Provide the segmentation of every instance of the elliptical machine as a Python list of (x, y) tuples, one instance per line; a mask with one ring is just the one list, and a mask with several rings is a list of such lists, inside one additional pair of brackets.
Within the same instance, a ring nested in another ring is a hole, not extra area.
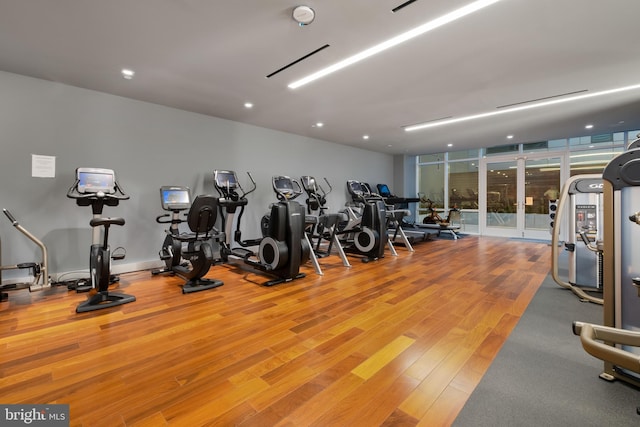
[[(76, 307), (76, 312), (79, 313), (112, 307), (135, 301), (135, 296), (119, 293), (109, 292), (108, 287), (112, 280), (111, 275), (111, 261), (123, 259), (124, 255), (111, 255), (108, 239), (109, 229), (111, 225), (123, 226), (126, 221), (122, 218), (101, 217), (104, 206), (117, 206), (121, 200), (126, 200), (130, 197), (124, 193), (116, 180), (114, 171), (109, 169), (91, 168), (76, 168), (76, 181), (68, 191), (67, 197), (75, 199), (78, 206), (91, 206), (93, 217), (89, 223), (93, 230), (90, 251), (90, 272), (91, 290), (98, 291)], [(101, 226), (104, 230), (102, 242), (100, 237)]]
[(386, 207), (381, 198), (367, 199), (366, 190), (361, 182), (353, 180), (347, 180), (347, 188), (352, 198), (354, 205), (347, 205), (345, 212), (348, 218), (346, 222), (340, 224), (338, 235), (345, 252), (362, 255), (362, 262), (368, 262), (384, 257), (385, 245), (389, 245), (393, 255), (397, 255), (393, 246), (388, 238), (386, 222)]
[[(211, 196), (197, 196), (192, 205), (189, 187), (173, 186), (162, 186), (160, 190), (162, 209), (172, 212), (157, 217), (156, 221), (161, 224), (170, 224), (170, 228), (166, 232), (166, 236), (159, 254), (160, 259), (165, 262), (165, 269), (152, 270), (152, 275), (167, 273), (178, 275), (187, 282), (182, 286), (182, 293), (190, 293), (218, 287), (224, 285), (221, 280), (203, 278), (208, 272), (214, 261), (213, 252), (209, 240), (221, 241), (222, 235), (214, 228), (217, 217), (218, 206), (216, 197)], [(180, 233), (179, 224), (187, 222), (191, 233)], [(180, 214), (187, 210), (187, 219), (181, 219)]]
[[(248, 201), (246, 196), (251, 193), (257, 188), (253, 177), (248, 172), (253, 188), (245, 192), (240, 185), (235, 172), (228, 170), (214, 170), (214, 184), (220, 195), (219, 204), (223, 225), (225, 230), (226, 240), (220, 244), (220, 257), (225, 263), (230, 256), (242, 259), (246, 264), (276, 278), (265, 283), (265, 287), (305, 277), (305, 274), (300, 272), (300, 265), (307, 261), (310, 249), (304, 238), (304, 209), (298, 202), (286, 198), (271, 206), (269, 221), (264, 237), (259, 239), (242, 240), (241, 233), (241, 219)], [(236, 229), (233, 233), (233, 222), (237, 211), (238, 213)], [(247, 248), (259, 246), (257, 253)], [(231, 247), (234, 242), (241, 247)]]
[[(299, 182), (287, 176), (272, 176), (272, 186), (279, 201), (292, 201), (303, 193), (302, 187)], [(313, 248), (307, 232), (308, 228), (317, 223), (317, 217), (310, 215), (304, 215), (304, 231), (302, 234), (303, 240), (302, 245), (303, 255), (305, 258), (302, 263), (310, 260), (315, 270), (318, 275), (323, 275), (323, 273)], [(271, 223), (270, 213), (266, 213), (261, 220), (261, 227), (263, 236), (268, 236)]]
[[(312, 244), (312, 248), (316, 257), (321, 258), (328, 256), (332, 253), (332, 249), (335, 247), (345, 267), (351, 267), (339, 240), (338, 239), (338, 225), (347, 220), (346, 213), (340, 212), (331, 214), (327, 213), (326, 196), (332, 191), (332, 187), (326, 177), (324, 179), (330, 191), (325, 191), (313, 176), (301, 176), (301, 183), (308, 197), (306, 201), (308, 215), (306, 221), (307, 225), (305, 230)], [(325, 247), (321, 246), (326, 242)]]

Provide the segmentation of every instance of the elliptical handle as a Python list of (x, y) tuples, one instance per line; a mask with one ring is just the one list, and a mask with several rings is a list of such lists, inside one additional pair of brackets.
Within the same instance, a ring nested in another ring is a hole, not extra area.
[(324, 192), (324, 189), (321, 189), (323, 188), (319, 186), (321, 190), (322, 190), (324, 194), (323, 195), (325, 196), (332, 192), (333, 189), (330, 183), (325, 176), (324, 178), (323, 176), (324, 181), (325, 181), (329, 188), (329, 190), (328, 192)]
[(297, 189), (293, 188), (294, 196), (290, 199), (294, 199), (301, 195), (304, 191), (302, 186), (300, 182), (297, 180), (292, 178), (291, 180), (294, 185), (297, 186)]
[(3, 209), (4, 214), (6, 215), (12, 224), (14, 226), (15, 226), (19, 225), (17, 221), (13, 216), (7, 209)]
[(254, 187), (250, 190), (242, 194), (241, 198), (244, 198), (249, 194), (255, 191), (257, 187), (257, 185), (250, 172), (247, 171), (247, 175), (248, 175), (253, 186)]

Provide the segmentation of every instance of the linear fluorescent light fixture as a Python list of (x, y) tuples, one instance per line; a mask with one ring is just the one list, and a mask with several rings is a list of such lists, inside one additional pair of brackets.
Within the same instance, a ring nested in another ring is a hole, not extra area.
[(409, 40), (475, 12), (502, 0), (478, 0), (401, 34), (376, 45), (316, 72), (289, 84), (288, 88), (295, 89), (327, 75), (340, 70), (401, 43)]
[(440, 121), (431, 121), (415, 125), (405, 126), (404, 130), (409, 132), (424, 129), (451, 124), (478, 119), (501, 115), (509, 113), (532, 109), (559, 104), (618, 93), (640, 89), (640, 84), (637, 84), (628, 86), (607, 90), (569, 97), (560, 99), (555, 99), (543, 102), (525, 105), (483, 113), (461, 117), (448, 119)]

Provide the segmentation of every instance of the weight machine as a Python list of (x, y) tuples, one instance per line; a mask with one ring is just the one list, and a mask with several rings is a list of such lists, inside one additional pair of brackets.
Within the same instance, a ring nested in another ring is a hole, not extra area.
[[(14, 227), (39, 247), (41, 251), (41, 262), (33, 262), (21, 263), (13, 265), (0, 265), (0, 290), (12, 290), (28, 288), (31, 291), (40, 290), (51, 287), (51, 280), (48, 274), (48, 254), (46, 246), (30, 232), (23, 227), (7, 209), (3, 209), (4, 213)], [(28, 269), (34, 280), (30, 283), (18, 283), (2, 284), (2, 271), (16, 269)], [(0, 292), (0, 302), (8, 300), (8, 293), (4, 292)], [(0, 244), (0, 260), (2, 259), (1, 254), (1, 241)]]
[[(563, 186), (553, 221), (552, 236), (552, 278), (561, 286), (571, 290), (583, 300), (599, 304), (603, 303), (602, 298), (592, 295), (593, 291), (602, 294), (603, 268), (603, 181), (601, 175), (577, 175), (570, 178)], [(560, 259), (559, 249), (561, 228), (567, 223), (564, 219), (568, 219), (568, 223), (567, 235), (564, 246), (568, 254), (568, 282), (561, 277), (558, 270)]]
[(599, 378), (611, 381), (619, 378), (640, 388), (640, 181), (640, 149), (633, 147), (636, 140), (628, 151), (619, 155), (608, 164), (602, 175), (603, 183), (604, 228), (603, 233), (603, 303), (604, 313), (603, 326), (576, 321), (573, 325), (573, 332), (579, 336), (583, 347), (587, 353), (604, 361), (604, 369)]

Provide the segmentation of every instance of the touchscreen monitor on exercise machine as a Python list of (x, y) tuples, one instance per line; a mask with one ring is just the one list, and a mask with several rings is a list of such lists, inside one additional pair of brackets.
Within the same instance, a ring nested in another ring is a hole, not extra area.
[(305, 191), (317, 192), (318, 190), (318, 186), (317, 186), (315, 178), (310, 176), (305, 176), (301, 177), (301, 182)]
[(238, 186), (238, 184), (235, 172), (231, 171), (227, 171), (215, 170), (214, 177), (217, 187), (222, 189), (235, 190)]
[(287, 176), (274, 176), (273, 179), (273, 187), (277, 193), (282, 194), (287, 198), (292, 197), (295, 193), (293, 190), (293, 181)]
[(108, 194), (115, 193), (115, 175), (114, 171), (110, 169), (90, 168), (77, 168), (77, 180), (78, 182), (77, 189), (79, 193), (95, 193), (102, 192)]
[(176, 186), (164, 186), (160, 188), (162, 208), (167, 211), (182, 210), (190, 209), (191, 204), (190, 190), (188, 187)]
[(276, 190), (286, 194), (293, 193), (293, 184), (290, 178), (285, 176), (282, 176), (274, 178), (274, 186)]
[(381, 197), (385, 198), (392, 197), (392, 196), (391, 192), (389, 188), (386, 184), (378, 184), (378, 191)]
[(348, 181), (348, 188), (350, 193), (354, 196), (360, 197), (364, 195), (364, 190), (362, 184), (358, 181)]

